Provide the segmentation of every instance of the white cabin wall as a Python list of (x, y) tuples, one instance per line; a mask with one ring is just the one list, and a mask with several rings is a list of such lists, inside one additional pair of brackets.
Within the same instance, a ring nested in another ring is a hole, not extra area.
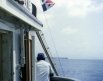
[[(0, 20), (0, 30), (1, 30), (5, 33), (9, 31), (9, 32), (13, 33), (13, 37), (12, 37), (8, 40), (11, 41), (13, 40), (12, 44), (10, 45), (14, 45), (14, 34), (15, 28), (13, 28), (13, 26), (16, 27), (14, 25), (7, 22), (3, 20)], [(16, 53), (14, 53), (15, 49), (14, 50), (14, 46), (10, 46), (12, 47), (11, 54), (10, 58), (11, 57), (14, 57), (14, 56)], [(13, 65), (12, 71), (13, 73), (12, 74), (16, 72), (15, 71), (14, 63), (15, 65), (15, 63), (14, 58), (12, 59), (13, 61), (12, 67)], [(6, 69), (5, 65), (7, 63), (7, 62), (5, 59), (8, 58), (6, 57), (5, 58), (4, 60), (5, 60), (5, 61), (6, 63), (5, 62), (4, 65), (5, 69)], [(7, 55), (5, 55), (6, 53), (7, 54), (5, 49), (5, 54), (4, 55), (4, 56), (7, 56), (10, 57)], [(6, 47), (9, 45), (7, 44), (5, 45), (3, 46)], [(13, 75), (13, 79), (14, 77), (15, 74)], [(3, 48), (6, 49), (8, 48)], [(8, 60), (9, 60), (10, 59), (8, 59)], [(9, 71), (9, 70), (8, 69), (8, 71)], [(6, 75), (5, 74), (5, 76), (6, 76)], [(16, 81), (16, 80), (15, 79), (15, 81)], [(13, 55), (13, 56), (12, 56), (12, 55)]]
[(19, 75), (20, 65), (19, 63), (20, 59), (20, 29), (17, 28), (16, 30), (15, 26), (16, 28), (15, 24), (12, 24), (7, 22), (3, 20), (0, 20), (0, 30), (3, 30), (4, 32), (9, 31), (13, 33), (13, 36), (11, 40), (13, 40), (12, 45), (13, 45), (12, 49), (13, 55), (12, 53), (13, 57), (12, 55), (13, 59), (12, 58), (13, 61), (13, 70), (12, 68), (13, 74), (13, 81), (20, 81)]
[(14, 68), (14, 81), (20, 81), (20, 29), (17, 29), (17, 31), (16, 29), (14, 33), (13, 31), (13, 58), (14, 64), (13, 62)]
[[(21, 40), (20, 39), (20, 35), (21, 37), (20, 33), (20, 29), (16, 29), (13, 35), (15, 35), (13, 37), (15, 38), (13, 40), (15, 41), (13, 42), (14, 46), (13, 49), (14, 47), (14, 69), (15, 67), (14, 72), (15, 72), (14, 81), (20, 81), (20, 75), (19, 77), (20, 73), (20, 65), (21, 67), (20, 62), (20, 55), (21, 57), (20, 49), (21, 51), (20, 44)], [(36, 45), (35, 47), (35, 41), (39, 39), (35, 39), (36, 35), (36, 32), (34, 31), (30, 31), (29, 34), (29, 39), (32, 40), (32, 81), (35, 81), (35, 76), (36, 72), (35, 69), (36, 71), (35, 67), (36, 59), (35, 51), (36, 47), (35, 49)]]
[[(12, 67), (13, 75), (13, 81), (20, 81), (20, 74), (19, 70), (20, 72), (20, 66), (21, 68), (20, 63), (20, 54), (21, 54), (20, 52), (21, 48), (20, 43), (21, 39), (20, 41), (20, 31), (22, 27), (22, 29), (26, 28), (24, 29), (29, 29), (29, 28), (34, 31), (30, 31), (30, 39), (33, 39), (34, 37), (34, 40), (32, 41), (36, 42), (34, 41), (39, 39), (35, 39), (35, 35), (36, 36), (34, 29), (36, 29), (37, 32), (39, 29), (35, 27), (41, 27), (38, 23), (30, 18), (26, 14), (22, 12), (17, 8), (13, 5), (12, 6), (9, 2), (8, 4), (8, 0), (1, 0), (0, 1), (2, 1), (2, 4), (0, 2), (0, 6), (2, 5), (2, 9), (0, 8), (0, 30), (4, 30), (2, 31), (4, 32), (8, 31), (12, 33), (12, 37), (11, 40), (13, 40), (12, 43), (12, 55), (13, 59), (12, 57), (13, 63), (13, 69)], [(33, 81), (35, 81), (35, 76), (34, 78), (35, 74), (35, 66), (34, 62), (35, 64), (35, 54), (33, 54), (33, 56), (32, 60), (34, 63), (32, 64), (33, 66), (32, 70), (33, 72), (33, 76), (32, 74), (33, 78)], [(32, 49), (35, 49), (35, 46), (37, 48), (34, 44), (33, 46), (34, 48)], [(35, 53), (34, 52), (36, 53), (35, 50), (31, 52)], [(2, 10), (4, 7), (5, 11), (3, 10)], [(31, 22), (29, 24), (26, 22)], [(31, 23), (35, 24), (34, 25), (30, 24)], [(25, 20), (25, 22), (23, 21), (21, 20)], [(12, 11), (12, 14), (9, 14), (11, 13)], [(15, 15), (16, 17), (13, 16)], [(19, 18), (20, 16), (20, 20)], [(6, 11), (8, 12), (5, 12)], [(10, 10), (10, 13), (9, 12)]]

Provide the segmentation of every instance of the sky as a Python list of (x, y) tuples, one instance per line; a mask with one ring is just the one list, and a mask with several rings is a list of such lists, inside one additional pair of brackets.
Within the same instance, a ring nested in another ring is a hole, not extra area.
[(103, 0), (52, 0), (55, 4), (54, 6), (47, 11), (45, 12), (42, 11), (41, 3), (40, 0), (32, 0), (32, 1), (37, 7), (37, 17), (44, 25), (43, 29), (42, 30), (46, 39), (48, 45), (51, 51), (53, 56), (68, 57), (66, 58), (73, 59), (103, 59)]

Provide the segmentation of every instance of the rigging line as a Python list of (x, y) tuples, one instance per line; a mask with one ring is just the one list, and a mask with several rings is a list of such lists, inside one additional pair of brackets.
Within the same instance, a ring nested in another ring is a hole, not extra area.
[[(55, 51), (58, 56), (59, 57), (60, 57), (57, 51), (54, 40), (53, 39), (50, 27), (49, 26), (48, 21), (47, 21), (45, 13), (44, 14), (45, 19), (49, 32), (50, 30), (49, 34), (50, 32), (51, 37), (54, 47)], [(58, 59), (58, 60), (60, 64), (63, 75), (64, 77), (65, 75), (61, 62), (59, 58)]]
[(45, 45), (45, 41), (44, 43), (43, 40), (39, 32), (36, 32), (37, 35), (39, 40), (40, 40), (40, 42), (44, 50), (44, 51), (46, 54), (49, 60), (49, 61), (51, 64), (57, 76), (58, 76), (58, 74), (54, 65), (52, 60), (51, 59), (49, 55), (49, 53)]

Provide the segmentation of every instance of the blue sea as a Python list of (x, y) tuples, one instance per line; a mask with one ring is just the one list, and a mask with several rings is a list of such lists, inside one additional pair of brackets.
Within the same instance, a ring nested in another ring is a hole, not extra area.
[(71, 59), (64, 58), (58, 59), (56, 57), (55, 61), (54, 61), (58, 72), (60, 76), (70, 77), (78, 79), (81, 81), (103, 81), (103, 60), (85, 60)]

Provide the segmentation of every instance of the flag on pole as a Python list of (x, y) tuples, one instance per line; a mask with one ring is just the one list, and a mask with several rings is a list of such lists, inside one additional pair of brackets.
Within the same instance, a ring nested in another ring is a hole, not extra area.
[(43, 11), (46, 11), (54, 5), (55, 3), (50, 0), (42, 0), (42, 5)]

